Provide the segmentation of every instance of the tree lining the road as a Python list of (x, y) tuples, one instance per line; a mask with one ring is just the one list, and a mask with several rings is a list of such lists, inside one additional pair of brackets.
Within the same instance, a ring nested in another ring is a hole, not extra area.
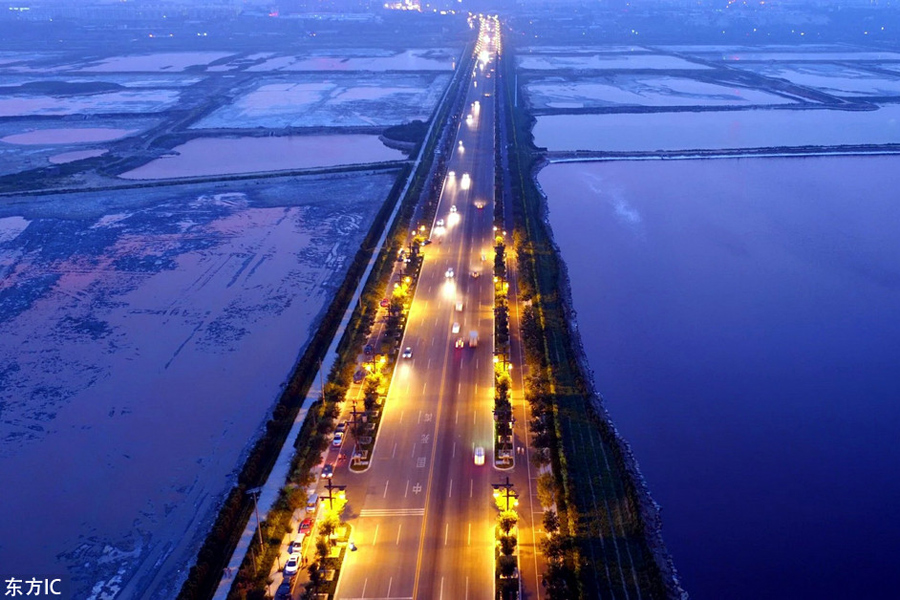
[[(543, 543), (549, 566), (544, 579), (549, 598), (570, 600), (583, 597), (675, 598), (683, 594), (659, 533), (658, 515), (648, 508), (653, 504), (638, 478), (633, 459), (603, 410), (577, 355), (577, 340), (570, 331), (571, 310), (567, 307), (565, 271), (545, 220), (545, 202), (532, 177), (543, 159), (531, 141), (533, 118), (521, 111), (508, 110), (505, 125), (512, 137), (508, 178), (499, 188), (511, 191), (509, 207), (514, 225), (512, 238), (519, 268), (518, 293), (526, 305), (520, 324), (527, 367), (525, 394), (532, 411), (530, 423), (535, 451), (531, 458), (539, 469), (551, 465), (556, 508), (552, 516), (545, 511), (545, 524), (557, 527)], [(508, 52), (500, 59), (499, 82), (506, 106), (512, 106), (514, 62)]]

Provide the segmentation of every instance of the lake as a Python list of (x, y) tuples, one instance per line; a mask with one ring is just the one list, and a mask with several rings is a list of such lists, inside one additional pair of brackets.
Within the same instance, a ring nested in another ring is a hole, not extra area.
[(654, 498), (662, 505), (663, 535), (688, 592), (696, 599), (895, 598), (900, 537), (897, 507), (900, 502), (900, 446), (896, 443), (900, 414), (900, 208), (895, 191), (900, 183), (900, 160), (893, 157), (830, 157), (556, 164), (543, 169), (538, 180), (549, 198), (550, 220), (570, 274), (579, 327), (598, 387), (621, 434), (631, 443)]

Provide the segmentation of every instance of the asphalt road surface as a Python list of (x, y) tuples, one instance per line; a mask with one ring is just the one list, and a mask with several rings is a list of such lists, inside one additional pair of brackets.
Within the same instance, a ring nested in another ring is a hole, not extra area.
[[(491, 484), (501, 480), (493, 465), (492, 430), (493, 352), (493, 258), (494, 104), (493, 54), (483, 70), (478, 68), (468, 84), (467, 100), (447, 169), (456, 174), (447, 176), (435, 219), (443, 219), (445, 227), (434, 227), (431, 244), (424, 248), (425, 257), (402, 346), (412, 347), (412, 358), (400, 359), (389, 391), (377, 444), (368, 471), (358, 474), (338, 468), (333, 481), (347, 487), (349, 517), (355, 528), (352, 540), (359, 550), (347, 554), (336, 596), (340, 599), (412, 599), (457, 600), (493, 598), (494, 582), (493, 529), (495, 518)], [(475, 447), (485, 448), (484, 465), (475, 465)], [(470, 348), (471, 332), (477, 332), (478, 345)], [(482, 49), (493, 52), (493, 40)]]

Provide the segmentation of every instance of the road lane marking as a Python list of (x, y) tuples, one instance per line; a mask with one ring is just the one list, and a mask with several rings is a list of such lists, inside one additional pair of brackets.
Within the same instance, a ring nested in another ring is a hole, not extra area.
[(364, 598), (367, 585), (367, 577), (364, 582), (363, 590), (362, 591), (361, 598)]
[(389, 582), (389, 584), (387, 592), (387, 597), (390, 598), (390, 594), (392, 586), (392, 577), (390, 577)]
[(360, 518), (381, 517), (404, 517), (408, 516), (412, 517), (417, 516), (423, 516), (424, 512), (424, 508), (387, 508), (383, 509), (361, 509), (359, 516)]
[(409, 480), (407, 480), (406, 485), (405, 494), (404, 492), (404, 497), (407, 497), (408, 495), (409, 484)]
[(476, 382), (474, 385), (474, 394), (477, 398), (478, 389), (478, 385)]
[(402, 522), (401, 522), (398, 527), (398, 532), (397, 536), (396, 545), (399, 545), (401, 536), (402, 526)]
[(417, 444), (413, 443), (412, 453), (411, 454), (411, 458), (415, 458), (416, 454), (416, 445)]
[(471, 545), (471, 521), (468, 525), (468, 536), (467, 545)]
[(417, 424), (421, 424), (422, 412), (423, 411), (419, 410), (417, 421)]
[(474, 497), (473, 496), (473, 487), (474, 479), (470, 479), (470, 498)]
[(376, 524), (376, 525), (373, 537), (372, 545), (373, 547), (376, 545), (379, 526), (379, 524)]
[(454, 440), (452, 447), (452, 453), (451, 457), (455, 459), (455, 455), (456, 443)]
[(473, 411), (473, 425), (475, 425), (477, 416), (477, 411)]
[(423, 383), (422, 393), (424, 394), (427, 386), (427, 382)]
[(466, 580), (466, 600), (468, 599), (469, 580), (469, 578), (467, 575)]
[(431, 358), (429, 358), (427, 364), (427, 369), (430, 370), (431, 368)]
[(448, 497), (452, 497), (452, 490), (453, 480), (451, 479), (450, 478), (449, 483)]
[(389, 480), (386, 480), (384, 489), (383, 498), (386, 498), (386, 496), (388, 488)]
[(475, 361), (475, 368), (477, 371), (479, 364), (479, 359), (476, 358)]
[(394, 459), (396, 454), (397, 445), (396, 441), (393, 446), (391, 458)]
[(440, 596), (439, 600), (443, 600), (443, 591), (444, 577), (441, 578), (440, 591)]
[[(446, 546), (448, 542), (449, 526), (449, 522), (445, 524), (445, 538), (444, 542), (445, 546)], [(442, 580), (443, 582), (443, 577)]]
[(459, 410), (456, 411), (455, 423), (458, 424), (459, 414)]
[(459, 382), (458, 385), (458, 389), (457, 394), (460, 395), (461, 393), (461, 382)]
[(404, 414), (405, 411), (401, 410), (399, 421), (399, 424), (402, 424), (402, 422)]

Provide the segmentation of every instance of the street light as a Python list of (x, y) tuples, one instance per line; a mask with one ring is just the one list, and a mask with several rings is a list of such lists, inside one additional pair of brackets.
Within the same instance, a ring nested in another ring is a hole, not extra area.
[[(254, 511), (256, 516), (258, 533), (260, 546), (260, 551), (262, 554), (264, 547), (260, 519), (258, 511), (258, 497), (262, 489), (261, 485), (260, 487), (253, 488), (245, 491), (245, 494), (250, 494), (254, 501)], [(280, 556), (276, 553), (276, 559), (279, 571), (282, 568), (280, 562)]]
[[(491, 484), (495, 491), (495, 497), (501, 493), (505, 493), (506, 499), (506, 510), (510, 511), (510, 497), (517, 503), (518, 495), (512, 488), (515, 487), (510, 483), (508, 475), (505, 483)], [(502, 488), (503, 492), (500, 491)]]

